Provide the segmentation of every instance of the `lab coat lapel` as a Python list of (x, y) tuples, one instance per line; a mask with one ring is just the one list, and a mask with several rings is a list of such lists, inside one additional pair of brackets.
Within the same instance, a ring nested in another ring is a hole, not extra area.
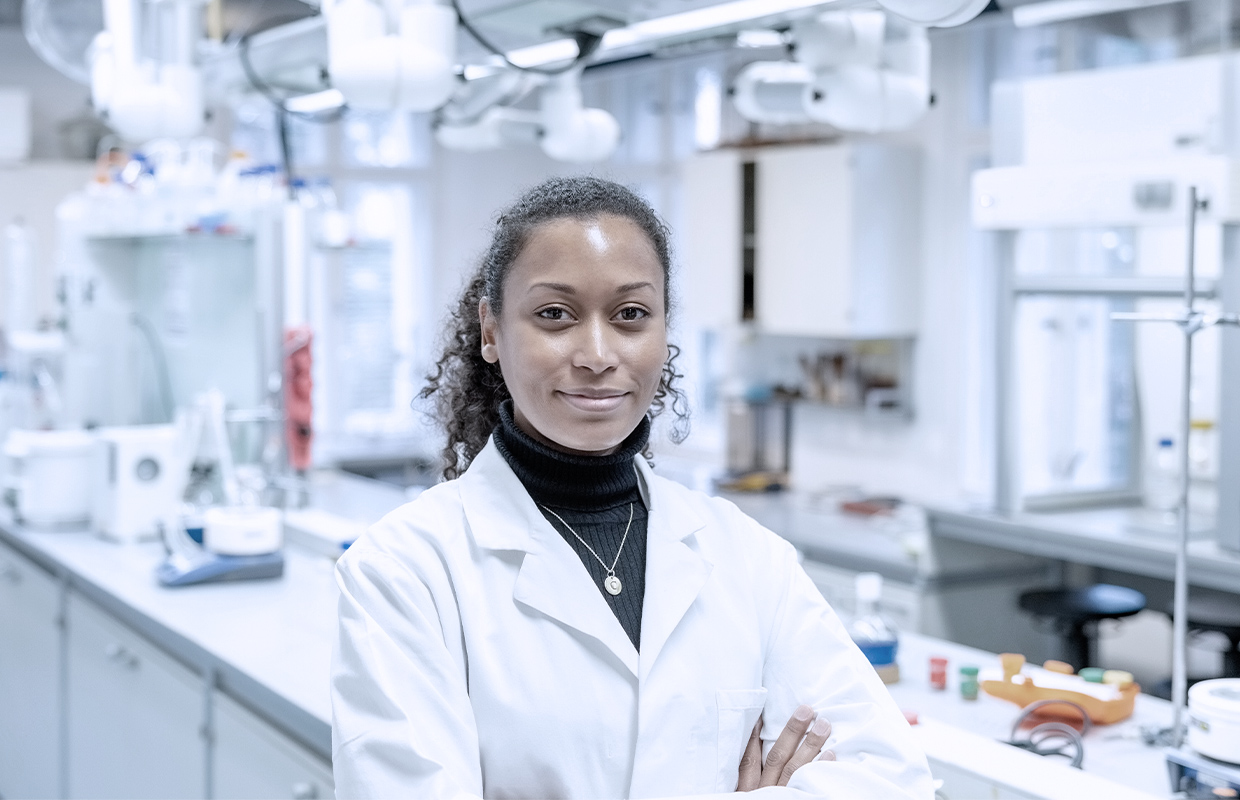
[(683, 503), (678, 503), (654, 476), (644, 459), (638, 458), (637, 462), (645, 490), (645, 497), (649, 511), (646, 565), (646, 584), (642, 621), (639, 679), (644, 683), (664, 646), (702, 590), (714, 566), (697, 551), (693, 534), (704, 527), (704, 522)]
[(602, 644), (636, 677), (638, 669), (638, 654), (576, 553), (557, 531), (545, 519), (493, 443), (489, 441), (461, 478), (461, 494), (471, 532), (478, 546), (489, 549), (526, 551), (513, 590), (514, 600)]

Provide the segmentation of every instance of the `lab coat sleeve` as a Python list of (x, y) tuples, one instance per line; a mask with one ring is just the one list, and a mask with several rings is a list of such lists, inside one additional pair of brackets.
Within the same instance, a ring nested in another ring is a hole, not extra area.
[(932, 779), (925, 756), (914, 741), (906, 719), (865, 657), (852, 642), (845, 629), (798, 562), (793, 547), (764, 529), (762, 533), (777, 540), (772, 567), (782, 590), (777, 605), (764, 668), (764, 685), (768, 690), (762, 735), (767, 752), (798, 704), (810, 704), (833, 724), (826, 747), (834, 751), (836, 761), (814, 761), (796, 771), (785, 790), (764, 790), (761, 794), (834, 798), (869, 798), (930, 800), (934, 795)]
[[(417, 576), (387, 553), (372, 548), (346, 554), (336, 569), (340, 591), (339, 628), (332, 669), (333, 763), (337, 798), (474, 798), (483, 795), (477, 730), (468, 696), (463, 648), (449, 645), (455, 609), (437, 609), (437, 590), (442, 588)], [(441, 623), (441, 610), (448, 620)]]

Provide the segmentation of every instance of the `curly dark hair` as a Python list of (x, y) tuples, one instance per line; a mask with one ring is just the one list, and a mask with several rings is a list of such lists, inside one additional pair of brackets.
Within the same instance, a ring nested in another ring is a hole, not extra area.
[[(444, 480), (459, 477), (482, 449), (499, 421), (499, 407), (510, 395), (498, 365), (483, 360), (478, 306), (484, 297), (495, 314), (502, 309), (504, 283), (513, 263), (523, 250), (532, 232), (540, 225), (559, 219), (589, 220), (604, 215), (617, 215), (634, 223), (646, 234), (663, 269), (665, 308), (671, 313), (669, 229), (643, 197), (617, 183), (589, 175), (551, 178), (525, 192), (498, 216), (489, 248), (450, 315), (442, 353), (418, 397), (435, 401), (433, 414), (448, 436), (441, 454)], [(669, 355), (648, 415), (654, 418), (670, 406), (676, 418), (670, 433), (674, 442), (682, 442), (688, 433), (687, 398), (675, 383), (681, 376), (674, 367), (679, 348), (669, 344)]]

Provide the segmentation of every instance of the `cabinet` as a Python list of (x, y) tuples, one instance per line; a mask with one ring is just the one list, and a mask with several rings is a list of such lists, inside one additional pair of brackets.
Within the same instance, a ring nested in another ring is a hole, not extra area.
[(197, 798), (205, 794), (205, 748), (200, 733), (204, 702), (203, 683), (198, 676), (80, 597), (71, 594), (67, 606), (66, 693), (67, 714), (68, 798)]
[(61, 707), (59, 702), (60, 652), (60, 588), (50, 576), (8, 547), (0, 545), (0, 798), (51, 798), (60, 796), (59, 753)]
[(259, 717), (226, 696), (217, 694), (214, 701), (213, 716), (215, 735), (215, 746), (213, 762), (213, 797), (217, 800), (252, 798), (294, 798), (298, 800), (334, 797), (334, 788), (331, 767), (296, 744)]
[(703, 327), (724, 327), (750, 318), (763, 333), (831, 338), (905, 338), (917, 332), (920, 261), (920, 157), (914, 149), (872, 142), (767, 147), (750, 151), (718, 151), (698, 156), (683, 167), (685, 222), (682, 240), (687, 315)]

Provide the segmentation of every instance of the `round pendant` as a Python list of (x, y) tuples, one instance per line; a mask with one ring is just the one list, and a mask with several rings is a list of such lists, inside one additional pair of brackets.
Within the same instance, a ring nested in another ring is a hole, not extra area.
[(604, 579), (604, 587), (608, 593), (614, 596), (619, 595), (623, 588), (620, 579), (614, 575), (610, 575)]

